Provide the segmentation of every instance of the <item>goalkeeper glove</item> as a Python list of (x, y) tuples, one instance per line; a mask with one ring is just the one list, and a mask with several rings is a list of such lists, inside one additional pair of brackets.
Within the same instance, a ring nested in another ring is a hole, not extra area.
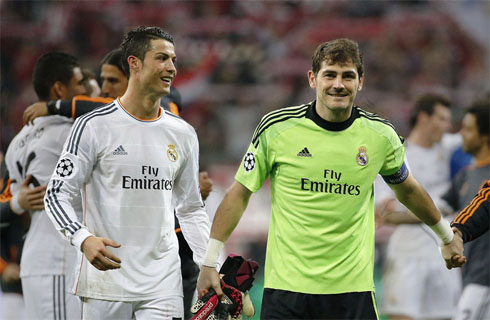
[(195, 314), (192, 320), (204, 319), (211, 320), (218, 320), (241, 319), (242, 312), (248, 317), (252, 317), (255, 312), (252, 302), (247, 291), (253, 286), (254, 275), (258, 269), (258, 264), (250, 259), (245, 261), (241, 256), (229, 255), (227, 259), (220, 270), (221, 280), (221, 288), (224, 294), (222, 300), (219, 301), (216, 293), (212, 289), (197, 301), (191, 308), (191, 312)]

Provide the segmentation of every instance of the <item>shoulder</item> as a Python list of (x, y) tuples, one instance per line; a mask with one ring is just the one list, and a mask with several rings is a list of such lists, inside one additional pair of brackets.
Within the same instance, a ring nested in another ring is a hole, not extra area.
[(358, 114), (359, 119), (365, 127), (369, 128), (375, 134), (380, 135), (386, 138), (391, 139), (395, 137), (399, 139), (401, 143), (404, 143), (404, 138), (399, 135), (396, 130), (394, 125), (388, 120), (382, 117), (375, 113), (364, 110), (356, 106), (355, 110)]
[(117, 111), (119, 109), (114, 101), (112, 102), (98, 107), (92, 111), (87, 113), (80, 117), (75, 120), (75, 126), (82, 124), (85, 125), (90, 121), (96, 121), (106, 117), (111, 117), (113, 113)]
[(254, 133), (252, 140), (255, 141), (266, 131), (272, 128), (279, 130), (282, 128), (289, 127), (297, 123), (299, 119), (305, 118), (309, 107), (311, 108), (312, 102), (306, 104), (295, 106), (287, 107), (275, 110), (264, 115), (258, 125)]
[(175, 129), (181, 131), (185, 133), (187, 133), (192, 136), (197, 136), (196, 132), (193, 126), (192, 126), (186, 121), (182, 118), (167, 110), (164, 110), (164, 120), (171, 124)]

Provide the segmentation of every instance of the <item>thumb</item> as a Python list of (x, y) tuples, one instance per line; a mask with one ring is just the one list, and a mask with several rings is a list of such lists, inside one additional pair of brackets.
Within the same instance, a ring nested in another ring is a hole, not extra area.
[(22, 186), (27, 187), (29, 184), (32, 178), (32, 174), (29, 174), (26, 178), (22, 184)]
[(121, 245), (114, 241), (106, 238), (102, 238), (103, 243), (107, 246), (110, 246), (116, 248), (120, 247)]

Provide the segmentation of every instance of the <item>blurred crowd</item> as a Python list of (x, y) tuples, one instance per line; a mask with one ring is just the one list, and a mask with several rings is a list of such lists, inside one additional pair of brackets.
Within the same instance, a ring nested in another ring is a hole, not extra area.
[[(261, 116), (271, 110), (312, 100), (313, 92), (308, 86), (306, 72), (311, 64), (311, 53), (318, 43), (340, 37), (349, 37), (359, 42), (364, 55), (366, 83), (357, 102), (364, 108), (379, 113), (394, 122), (401, 134), (409, 132), (407, 122), (415, 96), (428, 90), (437, 91), (450, 97), (456, 107), (464, 107), (476, 94), (489, 89), (488, 68), (488, 38), (478, 33), (489, 29), (488, 18), (490, 3), (486, 1), (403, 1), (343, 1), (103, 1), (1, 1), (1, 98), (0, 105), (1, 127), (1, 148), (4, 152), (10, 140), (21, 127), (23, 109), (36, 100), (31, 83), (32, 68), (39, 55), (50, 50), (66, 51), (80, 58), (83, 67), (98, 73), (99, 62), (107, 52), (118, 46), (125, 31), (137, 25), (158, 25), (169, 31), (176, 39), (179, 74), (174, 84), (181, 91), (184, 103), (183, 117), (197, 128), (200, 140), (202, 165), (235, 163), (240, 159)], [(456, 110), (456, 121), (461, 113)]]

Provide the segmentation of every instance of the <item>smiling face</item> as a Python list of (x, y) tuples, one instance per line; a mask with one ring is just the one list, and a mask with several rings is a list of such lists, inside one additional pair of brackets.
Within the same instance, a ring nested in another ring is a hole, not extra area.
[(133, 56), (130, 59), (130, 63), (136, 63), (137, 67), (136, 66), (137, 73), (134, 75), (137, 77), (141, 87), (153, 94), (159, 95), (160, 96), (169, 94), (171, 84), (177, 73), (175, 66), (176, 56), (173, 44), (167, 40), (159, 39), (151, 40), (151, 49), (147, 51), (143, 61)]
[(358, 91), (362, 90), (363, 77), (359, 77), (357, 67), (351, 62), (341, 64), (337, 63), (327, 63), (327, 61), (323, 61), (320, 69), (316, 75), (311, 69), (308, 73), (310, 87), (316, 89), (317, 111), (321, 117), (329, 121), (344, 121), (350, 116), (353, 103)]

